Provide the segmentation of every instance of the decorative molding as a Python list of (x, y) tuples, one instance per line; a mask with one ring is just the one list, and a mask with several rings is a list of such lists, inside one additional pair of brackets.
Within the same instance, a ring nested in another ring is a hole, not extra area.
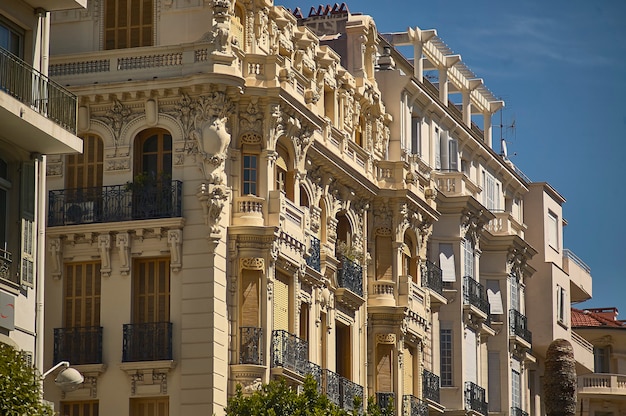
[(390, 333), (386, 334), (376, 334), (376, 343), (379, 344), (395, 344), (396, 342), (396, 335), (393, 333)]
[(264, 258), (256, 257), (258, 258), (241, 258), (240, 261), (240, 269), (245, 270), (243, 269), (252, 270), (265, 270), (265, 263)]
[(113, 103), (109, 109), (106, 112), (104, 116), (94, 117), (93, 118), (101, 121), (111, 128), (113, 134), (115, 150), (116, 154), (119, 146), (120, 146), (121, 132), (131, 118), (133, 114), (130, 108), (124, 105), (121, 101), (114, 97)]
[(116, 237), (116, 246), (118, 247), (120, 260), (120, 272), (122, 276), (127, 276), (130, 271), (130, 237), (129, 233), (125, 232), (126, 233), (118, 233)]
[(60, 280), (62, 276), (62, 246), (60, 237), (50, 237), (48, 243), (48, 249), (51, 254), (52, 266), (52, 270), (51, 274), (54, 280)]
[(148, 361), (144, 362), (135, 362), (121, 363), (120, 368), (127, 373), (131, 380), (131, 396), (140, 395), (166, 395), (168, 387), (168, 377), (169, 373), (177, 364), (173, 361)]
[(102, 277), (110, 277), (111, 273), (111, 261), (110, 256), (111, 238), (110, 234), (101, 234), (96, 238), (98, 238), (97, 242), (100, 253), (101, 261), (101, 267), (100, 269)]
[(196, 194), (201, 204), (205, 219), (205, 224), (209, 226), (210, 232), (208, 236), (208, 240), (216, 241), (220, 240), (222, 236), (222, 231), (220, 227), (220, 222), (227, 199), (228, 200), (230, 193), (227, 187), (222, 185), (208, 184), (203, 183), (200, 187), (199, 192)]
[(182, 230), (178, 229), (172, 230), (167, 230), (167, 241), (170, 248), (170, 267), (172, 272), (179, 272), (182, 268)]

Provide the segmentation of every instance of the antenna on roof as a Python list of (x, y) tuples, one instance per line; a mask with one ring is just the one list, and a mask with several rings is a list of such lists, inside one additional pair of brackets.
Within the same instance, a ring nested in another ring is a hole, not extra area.
[[(500, 155), (504, 158), (502, 159), (508, 160), (507, 142), (504, 135), (511, 131), (515, 134), (515, 124), (516, 122), (514, 118), (508, 125), (504, 125), (503, 120), (503, 108), (500, 111), (500, 125), (499, 123), (500, 131), (500, 140), (501, 148)], [(515, 156), (517, 153), (512, 154)]]

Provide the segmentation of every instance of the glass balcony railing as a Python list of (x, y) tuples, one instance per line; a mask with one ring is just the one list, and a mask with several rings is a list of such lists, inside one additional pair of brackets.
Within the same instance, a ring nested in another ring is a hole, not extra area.
[(527, 320), (526, 316), (514, 309), (509, 310), (509, 319), (510, 334), (513, 335), (518, 336), (523, 339), (529, 343), (532, 343), (532, 334), (528, 327)]
[(486, 292), (484, 286), (470, 276), (464, 276), (463, 285), (463, 296), (465, 304), (472, 305), (476, 307), (481, 311), (488, 315), (489, 315), (490, 307)]
[(153, 323), (124, 324), (123, 329), (123, 362), (150, 361), (169, 360), (173, 360), (172, 347), (172, 322), (151, 322)]
[(177, 180), (171, 181), (160, 181), (146, 185), (132, 184), (105, 186), (73, 189), (53, 190), (49, 191), (48, 218), (48, 226), (55, 226), (75, 224), (101, 223), (142, 219), (171, 218), (182, 216), (182, 182)]
[(481, 414), (486, 416), (488, 413), (488, 404), (486, 400), (486, 394), (485, 389), (479, 386), (472, 382), (467, 381), (469, 382), (465, 382), (465, 401), (466, 409), (475, 411)]
[(431, 400), (437, 403), (440, 403), (440, 377), (433, 373), (425, 369), (423, 371), (423, 398)]
[(350, 290), (354, 293), (360, 296), (363, 296), (363, 285), (362, 268), (360, 265), (342, 255), (341, 260), (341, 267), (338, 271), (338, 280), (339, 286)]
[(19, 58), (0, 47), (0, 91), (3, 91), (73, 134), (76, 134), (77, 106), (76, 96), (54, 82)]
[(92, 327), (54, 328), (54, 362), (68, 361), (74, 365), (91, 364), (97, 364), (102, 363), (102, 342), (103, 328), (99, 326)]
[(263, 332), (262, 328), (252, 327), (240, 327), (240, 341), (239, 364), (247, 364), (264, 365), (263, 344)]
[(443, 294), (443, 290), (442, 271), (440, 267), (430, 261), (426, 261), (422, 266), (422, 286), (431, 289), (439, 294)]

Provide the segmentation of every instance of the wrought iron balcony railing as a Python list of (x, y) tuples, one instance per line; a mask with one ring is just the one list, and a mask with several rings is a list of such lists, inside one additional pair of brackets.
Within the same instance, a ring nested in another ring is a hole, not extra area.
[(428, 416), (429, 412), (427, 403), (420, 399), (412, 395), (403, 395), (403, 416)]
[(526, 416), (530, 415), (525, 411), (517, 407), (511, 407), (511, 410), (510, 415), (513, 416)]
[(103, 328), (99, 326), (92, 327), (54, 328), (54, 362), (68, 361), (74, 365), (91, 364), (98, 364), (102, 363), (102, 342)]
[(283, 330), (274, 330), (272, 334), (272, 358), (271, 367), (282, 367), (293, 371), (301, 375), (307, 374), (309, 370), (308, 349), (308, 343), (298, 337)]
[(360, 265), (342, 255), (341, 260), (341, 267), (338, 271), (338, 280), (339, 286), (348, 289), (359, 296), (363, 296), (363, 287), (362, 268)]
[(19, 58), (0, 47), (0, 90), (5, 92), (45, 117), (49, 119), (71, 133), (76, 134), (76, 125), (77, 103), (76, 96), (54, 82)]
[(239, 363), (242, 364), (247, 364), (264, 365), (263, 342), (263, 332), (262, 328), (252, 327), (240, 327), (240, 340)]
[(342, 405), (341, 404), (340, 385), (340, 378), (339, 374), (325, 368), (322, 372), (322, 378), (323, 386), (322, 391), (328, 398), (331, 402), (338, 406)]
[(431, 400), (437, 403), (440, 403), (440, 377), (433, 373), (425, 369), (424, 369), (422, 374), (423, 386), (423, 398)]
[(396, 405), (395, 394), (394, 392), (376, 392), (376, 403), (380, 409), (386, 409), (395, 408)]
[(130, 184), (59, 190), (49, 191), (48, 226), (56, 226), (72, 224), (101, 223), (142, 219), (171, 218), (182, 216), (182, 181), (173, 180), (141, 185), (129, 183)]
[(510, 322), (509, 320), (510, 334), (513, 335), (520, 337), (529, 343), (532, 343), (532, 334), (528, 327), (527, 320), (526, 316), (514, 309), (510, 309), (509, 314)]
[(311, 236), (310, 238), (311, 240), (309, 253), (309, 257), (306, 260), (306, 264), (313, 269), (317, 271), (321, 271), (320, 248), (320, 240), (315, 237)]
[(489, 303), (484, 286), (470, 276), (464, 276), (463, 285), (463, 295), (465, 304), (473, 305), (486, 314), (489, 315), (490, 307)]
[(0, 279), (7, 280), (16, 283), (20, 283), (17, 281), (17, 274), (12, 274), (11, 272), (12, 256), (11, 252), (6, 250), (0, 249)]
[(352, 412), (355, 408), (355, 398), (359, 398), (361, 403), (363, 403), (364, 395), (364, 391), (363, 387), (345, 378), (340, 376), (339, 380), (340, 386), (340, 405), (345, 411)]
[(123, 329), (123, 362), (150, 361), (169, 360), (173, 360), (172, 347), (172, 323), (168, 322), (156, 322), (152, 323), (124, 324)]
[(442, 271), (440, 267), (430, 261), (426, 261), (422, 266), (422, 286), (429, 288), (439, 294), (443, 294), (443, 290)]
[(479, 386), (472, 382), (467, 381), (465, 384), (465, 404), (467, 410), (473, 410), (481, 414), (486, 416), (488, 413), (488, 404), (486, 400), (486, 396), (485, 389)]

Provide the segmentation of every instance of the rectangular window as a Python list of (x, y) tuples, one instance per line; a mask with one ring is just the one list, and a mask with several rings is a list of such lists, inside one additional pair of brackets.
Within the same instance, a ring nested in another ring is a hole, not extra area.
[(452, 337), (452, 330), (450, 329), (441, 328), (440, 333), (440, 364), (441, 386), (444, 387), (449, 387), (453, 386), (453, 360)]
[(563, 324), (567, 324), (566, 318), (567, 304), (567, 300), (566, 296), (567, 296), (565, 288), (561, 287), (557, 285), (557, 318), (559, 322)]
[(458, 140), (451, 138), (449, 138), (448, 143), (448, 169), (451, 171), (459, 171), (458, 156)]
[(105, 0), (104, 23), (104, 49), (108, 50), (113, 49), (131, 48), (135, 47), (152, 46), (153, 30), (153, 0)]
[(243, 154), (243, 195), (257, 195), (257, 155), (249, 154)]
[(442, 271), (442, 280), (445, 282), (456, 282), (456, 276), (455, 261), (454, 256), (453, 245), (449, 243), (440, 243), (439, 246), (440, 253), (439, 256), (439, 265)]
[(495, 177), (487, 171), (483, 171), (483, 205), (491, 211), (495, 211), (499, 210), (499, 189), (500, 185), (496, 181)]
[(435, 127), (434, 141), (435, 153), (435, 169), (440, 170), (442, 169), (441, 150), (441, 141), (439, 128)]
[(74, 401), (70, 402), (61, 402), (61, 409), (60, 416), (98, 416), (99, 412), (98, 405), (98, 401)]
[(169, 322), (170, 314), (170, 262), (168, 258), (161, 258), (157, 259), (138, 259), (135, 261), (133, 277), (133, 291), (132, 314), (134, 324), (160, 322)]
[(474, 254), (473, 245), (469, 239), (465, 238), (462, 243), (463, 248), (464, 270), (464, 276), (469, 276), (473, 278), (474, 276)]
[(593, 351), (594, 355), (594, 373), (610, 373), (609, 362), (610, 352), (609, 347), (594, 347)]
[(514, 275), (509, 276), (511, 302), (510, 309), (520, 312), (520, 295), (519, 284), (516, 276)]
[(411, 154), (416, 155), (420, 155), (420, 126), (421, 128), (420, 118), (412, 115), (411, 120)]
[(559, 250), (558, 229), (558, 216), (549, 210), (547, 221), (547, 226), (548, 230), (547, 231), (548, 245), (555, 249), (555, 250)]
[(95, 262), (66, 264), (64, 276), (64, 328), (87, 327), (100, 326), (100, 310), (101, 286), (100, 261)]
[(130, 398), (130, 414), (133, 416), (169, 416), (169, 397), (160, 397), (156, 398)]
[(511, 373), (512, 403), (512, 407), (519, 409), (523, 408), (522, 407), (521, 381), (521, 373), (512, 368)]
[(8, 51), (18, 57), (23, 59), (23, 46), (24, 32), (18, 27), (0, 16), (0, 47)]

